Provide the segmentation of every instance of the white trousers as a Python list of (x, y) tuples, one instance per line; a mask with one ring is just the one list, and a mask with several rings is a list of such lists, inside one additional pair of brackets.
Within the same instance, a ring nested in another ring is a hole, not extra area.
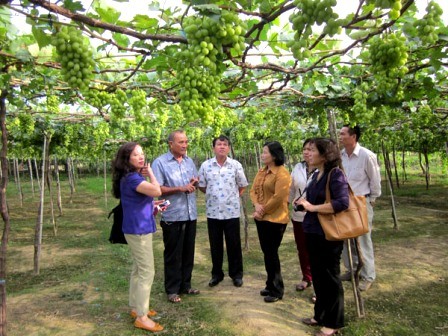
[(131, 308), (136, 310), (138, 316), (144, 316), (148, 313), (151, 289), (155, 273), (154, 268), (154, 260), (152, 238), (152, 233), (144, 235), (125, 234), (125, 237), (131, 252), (133, 262), (130, 280), (129, 297), (129, 305)]
[[(359, 244), (360, 252), (362, 256), (364, 264), (361, 270), (360, 274), (360, 278), (366, 280), (370, 282), (374, 281), (376, 277), (374, 255), (374, 250), (371, 235), (373, 224), (373, 208), (367, 196), (367, 207), (368, 217), (369, 231), (368, 233), (357, 238)], [(351, 270), (349, 263), (347, 241), (345, 241), (343, 250), (342, 254), (342, 258), (345, 266), (347, 270)], [(358, 257), (354, 246), (353, 239), (352, 242), (351, 248), (354, 268), (356, 269), (358, 262)]]

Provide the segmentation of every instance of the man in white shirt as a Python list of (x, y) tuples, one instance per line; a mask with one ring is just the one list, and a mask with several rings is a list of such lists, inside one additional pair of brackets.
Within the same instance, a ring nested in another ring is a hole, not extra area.
[(208, 284), (211, 287), (215, 286), (224, 279), (224, 273), (222, 269), (224, 248), (223, 237), (225, 237), (228, 261), (229, 265), (229, 276), (233, 279), (233, 284), (237, 287), (241, 287), (243, 283), (243, 267), (240, 232), (240, 197), (248, 185), (243, 169), (242, 165), (237, 161), (228, 157), (231, 146), (229, 138), (223, 135), (213, 140), (213, 150), (216, 156), (204, 162), (201, 166), (199, 172), (199, 189), (206, 194), (206, 212), (209, 238), (212, 261), (212, 277)]
[[(365, 195), (367, 200), (368, 220), (370, 229), (368, 233), (357, 238), (358, 240), (364, 264), (360, 274), (359, 290), (366, 291), (369, 289), (376, 278), (373, 245), (371, 235), (373, 216), (373, 208), (376, 198), (381, 195), (381, 177), (376, 155), (372, 152), (364, 147), (360, 146), (358, 142), (361, 134), (359, 126), (352, 126), (346, 125), (341, 128), (339, 137), (340, 143), (344, 148), (341, 153), (343, 166), (347, 176), (350, 185), (355, 195)], [(346, 268), (350, 269), (346, 241), (342, 256)], [(340, 279), (348, 281), (351, 277), (351, 273), (349, 272), (342, 275)], [(354, 254), (353, 259), (355, 269), (358, 262), (357, 258)]]

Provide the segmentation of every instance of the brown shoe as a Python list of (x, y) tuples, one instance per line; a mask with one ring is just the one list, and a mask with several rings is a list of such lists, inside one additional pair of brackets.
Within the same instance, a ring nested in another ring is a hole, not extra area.
[(150, 327), (148, 324), (143, 322), (138, 319), (136, 319), (134, 323), (134, 325), (135, 327), (153, 332), (158, 332), (163, 330), (165, 328), (158, 323), (154, 322), (154, 326)]
[[(148, 318), (149, 317), (153, 317), (157, 315), (157, 312), (154, 310), (150, 309), (147, 313)], [(137, 314), (136, 311), (133, 310), (130, 312), (130, 316), (133, 318), (137, 318)]]

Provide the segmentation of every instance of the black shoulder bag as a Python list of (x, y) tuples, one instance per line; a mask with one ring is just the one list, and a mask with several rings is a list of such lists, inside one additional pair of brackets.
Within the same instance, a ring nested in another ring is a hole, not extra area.
[(110, 212), (108, 216), (109, 219), (112, 214), (113, 216), (113, 224), (111, 230), (109, 239), (110, 243), (115, 244), (127, 244), (124, 234), (122, 230), (123, 216), (123, 210), (122, 205), (120, 200), (120, 203), (110, 211)]

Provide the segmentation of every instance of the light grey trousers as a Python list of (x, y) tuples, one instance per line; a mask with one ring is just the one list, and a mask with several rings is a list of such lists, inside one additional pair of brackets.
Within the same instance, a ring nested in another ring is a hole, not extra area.
[[(374, 250), (372, 241), (371, 236), (373, 225), (373, 208), (369, 201), (369, 197), (367, 197), (367, 207), (368, 217), (369, 231), (368, 233), (357, 238), (359, 243), (360, 253), (362, 253), (362, 259), (364, 263), (360, 273), (360, 278), (366, 280), (370, 282), (374, 281), (376, 277), (374, 255)], [(343, 250), (342, 254), (342, 258), (345, 266), (347, 270), (351, 270), (350, 268), (348, 254), (347, 241), (345, 241)], [(356, 251), (354, 246), (353, 239), (352, 242), (351, 249), (353, 261), (353, 265), (356, 270), (358, 263), (358, 257), (355, 252)]]

